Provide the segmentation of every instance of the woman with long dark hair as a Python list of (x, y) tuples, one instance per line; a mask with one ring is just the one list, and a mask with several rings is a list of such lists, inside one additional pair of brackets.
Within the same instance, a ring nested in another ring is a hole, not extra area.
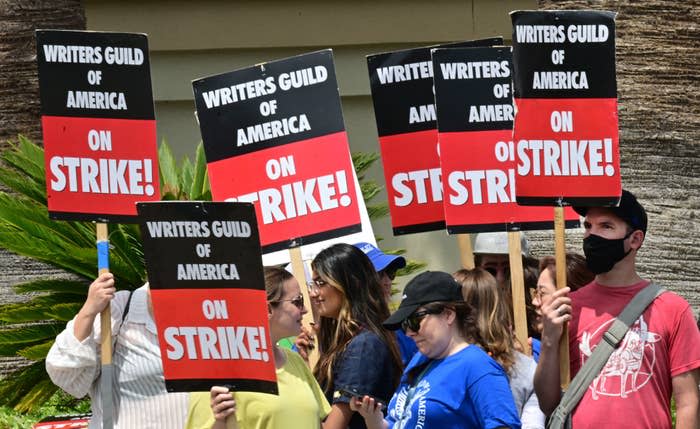
[(387, 302), (375, 270), (367, 256), (360, 250), (350, 244), (336, 244), (321, 251), (312, 262), (312, 281), (309, 285), (309, 295), (319, 317), (317, 335), (319, 342), (319, 360), (314, 369), (314, 374), (332, 405), (331, 411), (324, 423), (324, 429), (365, 428), (364, 420), (353, 412), (348, 405), (352, 397), (344, 392), (353, 392), (388, 399), (398, 383), (402, 367), (400, 354), (393, 334), (383, 328), (382, 323), (390, 315)]

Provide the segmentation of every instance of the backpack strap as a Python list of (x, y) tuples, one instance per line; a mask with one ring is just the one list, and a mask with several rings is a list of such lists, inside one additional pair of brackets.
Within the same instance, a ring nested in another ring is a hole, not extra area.
[(570, 414), (579, 402), (592, 382), (598, 375), (607, 362), (610, 356), (623, 339), (630, 327), (640, 316), (653, 300), (667, 290), (658, 285), (652, 283), (637, 293), (624, 309), (614, 320), (610, 328), (606, 331), (588, 359), (575, 376), (568, 389), (564, 394), (559, 404), (551, 416), (547, 425), (548, 429), (563, 428)]
[(120, 332), (121, 330), (121, 325), (123, 325), (130, 308), (130, 304), (133, 296), (133, 292), (131, 291), (130, 290), (129, 295), (125, 307), (122, 314), (122, 319), (120, 327)]

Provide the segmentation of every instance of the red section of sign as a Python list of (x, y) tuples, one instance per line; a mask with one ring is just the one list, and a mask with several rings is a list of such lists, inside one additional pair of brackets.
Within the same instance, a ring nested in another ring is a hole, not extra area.
[[(441, 164), (444, 189), (444, 201), (446, 228), (474, 226), (477, 231), (479, 225), (498, 225), (547, 222), (553, 222), (553, 213), (551, 208), (522, 206), (515, 202), (515, 174), (516, 162), (509, 155), (511, 130), (440, 133)], [(565, 212), (566, 220), (579, 220), (578, 215), (569, 207)]]
[(160, 201), (158, 162), (156, 144), (156, 124), (154, 120), (87, 118), (43, 116), (42, 121), (44, 141), (48, 207), (49, 212), (72, 213), (107, 218), (111, 215), (122, 216), (136, 216), (136, 201)]
[(165, 380), (202, 379), (217, 379), (226, 380), (241, 378), (276, 382), (276, 376), (273, 351), (268, 324), (266, 294), (264, 290), (241, 289), (153, 289), (151, 293), (165, 376)]
[(517, 110), (513, 139), (516, 147), (517, 171), (518, 176), (516, 191), (518, 198), (556, 197), (560, 196), (570, 201), (577, 198), (619, 196), (621, 191), (617, 105), (617, 99), (516, 99)]
[(424, 131), (392, 135), (379, 138), (382, 159), (392, 224), (394, 229), (444, 221), (444, 216), (442, 198), (442, 186), (440, 178), (440, 160), (438, 150), (438, 135), (436, 129)]
[(208, 171), (214, 200), (223, 201), (234, 198), (240, 201), (255, 203), (261, 242), (262, 246), (360, 224), (359, 208), (356, 196), (352, 164), (349, 153), (346, 132), (340, 132), (316, 138), (270, 148), (214, 162), (208, 164)]

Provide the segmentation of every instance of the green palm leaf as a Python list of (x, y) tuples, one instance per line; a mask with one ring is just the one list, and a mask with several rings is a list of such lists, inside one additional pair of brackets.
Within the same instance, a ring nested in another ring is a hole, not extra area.
[(39, 280), (15, 285), (14, 289), (16, 293), (43, 292), (49, 292), (72, 293), (79, 296), (84, 299), (87, 290), (87, 286), (85, 283), (72, 280), (62, 279), (57, 279), (55, 280)]
[(40, 360), (45, 358), (50, 348), (54, 344), (54, 339), (52, 339), (43, 343), (24, 348), (18, 351), (18, 354), (23, 357), (30, 360)]
[(33, 409), (39, 405), (49, 397), (58, 389), (48, 378), (45, 371), (45, 360), (40, 360), (14, 373), (10, 377), (0, 380), (0, 396), (5, 404), (12, 404), (18, 411), (27, 411)]

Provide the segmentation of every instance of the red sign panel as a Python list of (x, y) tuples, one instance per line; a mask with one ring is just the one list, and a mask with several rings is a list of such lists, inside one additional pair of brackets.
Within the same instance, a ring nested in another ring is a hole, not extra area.
[(151, 292), (154, 309), (154, 316), (158, 332), (165, 378), (172, 391), (186, 383), (187, 389), (202, 390), (221, 382), (233, 383), (237, 386), (236, 390), (255, 390), (276, 392), (276, 375), (273, 354), (273, 348), (265, 317), (267, 313), (266, 294), (264, 290), (239, 289), (159, 289)]
[(49, 30), (38, 30), (36, 35), (48, 203), (49, 216), (54, 219), (108, 222), (136, 222), (136, 201), (160, 201), (159, 178), (156, 141), (156, 129), (151, 88), (147, 38), (142, 34)]
[(445, 227), (442, 200), (442, 184), (437, 141), (437, 131), (436, 129), (379, 137), (385, 180), (389, 190), (389, 206), (395, 235), (441, 229)]
[(601, 206), (617, 204), (621, 191), (615, 68), (615, 30), (614, 13), (601, 11), (548, 11), (542, 12), (513, 12), (513, 50), (515, 98), (517, 109), (514, 126), (515, 155), (517, 162), (516, 200), (521, 204), (538, 205), (588, 205)]

